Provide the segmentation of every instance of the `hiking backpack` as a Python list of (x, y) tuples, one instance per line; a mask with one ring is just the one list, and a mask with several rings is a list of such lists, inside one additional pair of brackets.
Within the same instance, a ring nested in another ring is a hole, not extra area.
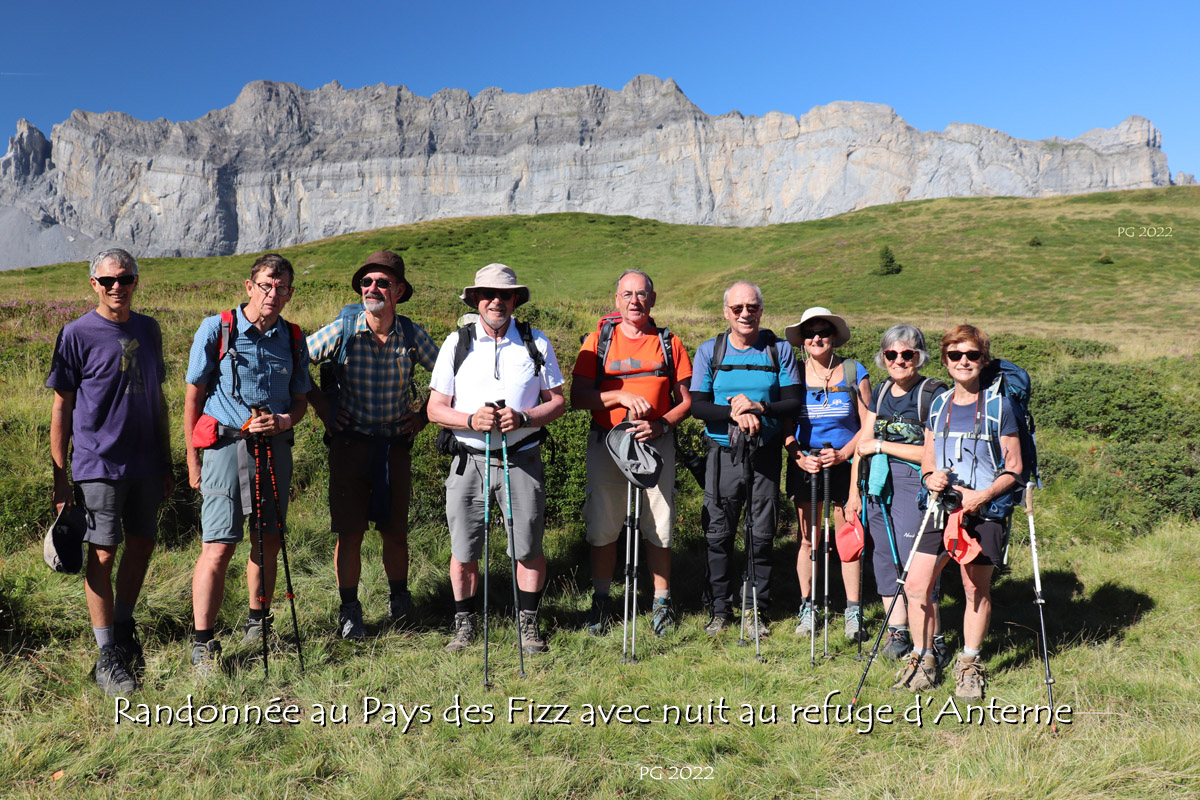
[(986, 386), (984, 406), (985, 427), (977, 424), (973, 432), (961, 434), (939, 430), (941, 414), (953, 392), (948, 390), (934, 400), (930, 410), (930, 417), (935, 438), (958, 438), (960, 449), (962, 439), (974, 439), (987, 442), (993, 468), (998, 476), (1003, 470), (1004, 456), (999, 442), (1003, 410), (1002, 398), (1007, 397), (1016, 405), (1018, 434), (1021, 449), (1022, 469), (1016, 486), (1006, 494), (992, 501), (987, 516), (997, 518), (1006, 518), (1015, 506), (1022, 502), (1027, 482), (1032, 481), (1040, 487), (1036, 453), (1035, 424), (1029, 409), (1031, 394), (1031, 382), (1027, 372), (1010, 361), (994, 358), (981, 373), (981, 385)]
[(770, 359), (770, 365), (752, 364), (735, 364), (727, 365), (723, 364), (728, 342), (728, 332), (721, 332), (715, 339), (713, 353), (708, 366), (715, 382), (715, 373), (719, 371), (746, 370), (778, 372), (779, 366), (779, 357), (776, 343), (780, 341), (771, 329), (761, 328), (760, 335)]
[[(597, 362), (594, 385), (597, 390), (606, 376), (605, 365), (616, 327), (620, 324), (621, 318), (619, 313), (614, 312), (602, 317), (598, 325)], [(656, 328), (665, 363), (659, 368), (628, 373), (623, 373), (618, 377), (623, 378), (645, 375), (669, 378), (669, 385), (673, 390), (675, 382), (675, 366), (671, 341), (671, 334), (668, 328), (658, 328), (651, 317), (650, 322)]]
[[(218, 369), (221, 361), (228, 353), (234, 360), (231, 372), (232, 378), (231, 395), (238, 403), (242, 403), (239, 388), (240, 381), (236, 363), (236, 348), (237, 326), (235, 322), (235, 313), (238, 309), (221, 311), (219, 324), (217, 361)], [(293, 369), (298, 370), (304, 366), (300, 363), (304, 336), (299, 326), (279, 318), (288, 327), (293, 361)], [(214, 392), (219, 381), (214, 379), (209, 385), (208, 394)], [(243, 308), (244, 304), (238, 308)]]

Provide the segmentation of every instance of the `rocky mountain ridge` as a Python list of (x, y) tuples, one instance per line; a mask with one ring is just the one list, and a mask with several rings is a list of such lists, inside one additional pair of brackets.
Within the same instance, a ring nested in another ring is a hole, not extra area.
[(587, 86), (515, 94), (492, 88), (472, 95), (452, 88), (422, 98), (402, 86), (377, 85), (348, 91), (335, 82), (312, 91), (291, 84), (259, 81), (246, 85), (234, 103), (190, 122), (140, 121), (120, 112), (75, 112), (47, 137), (23, 119), (0, 162), (0, 268), (85, 258), (102, 245), (117, 243), (140, 255), (210, 255), (260, 251), (352, 231), (444, 217), (573, 211), (640, 216), (675, 223), (750, 226), (814, 219), (883, 203), (954, 196), (1042, 196), (1171, 184), (1160, 132), (1146, 119), (1132, 115), (1115, 128), (1091, 130), (1074, 139), (1020, 140), (981, 126), (954, 123), (941, 132), (918, 132), (886, 105), (836, 101), (797, 117), (780, 113), (707, 115), (690, 102), (674, 81), (639, 75), (619, 91)]

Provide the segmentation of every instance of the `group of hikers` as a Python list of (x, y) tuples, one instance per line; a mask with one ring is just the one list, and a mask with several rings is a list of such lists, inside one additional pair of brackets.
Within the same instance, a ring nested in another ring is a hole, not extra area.
[[(956, 695), (981, 700), (986, 680), (980, 653), (990, 620), (990, 582), (1003, 557), (1013, 501), (1024, 485), (1018, 408), (988, 390), (989, 337), (970, 324), (946, 332), (937, 354), (953, 381), (951, 388), (920, 373), (931, 357), (921, 330), (906, 324), (887, 329), (874, 359), (888, 378), (873, 391), (863, 365), (836, 352), (851, 336), (846, 320), (823, 307), (809, 308), (781, 339), (760, 325), (765, 307), (760, 288), (744, 280), (731, 285), (721, 299), (727, 330), (699, 345), (692, 360), (679, 337), (654, 323), (655, 289), (649, 274), (632, 268), (618, 276), (611, 313), (583, 341), (572, 371), (570, 406), (590, 410), (585, 520), (593, 590), (586, 631), (602, 636), (615, 621), (611, 587), (621, 532), (626, 535), (626, 622), (637, 601), (627, 582), (642, 539), (653, 586), (651, 628), (660, 637), (672, 629), (671, 552), (675, 518), (676, 428), (690, 413), (704, 425), (702, 525), (706, 541), (706, 634), (717, 637), (737, 620), (757, 641), (768, 635), (773, 543), (781, 472), (798, 518), (797, 576), (802, 597), (793, 631), (816, 641), (819, 543), (825, 542), (827, 638), (829, 522), (871, 549), (876, 584), (888, 611), (884, 655), (902, 662), (896, 687), (918, 692), (936, 685), (951, 661)], [(191, 665), (202, 676), (220, 672), (223, 652), (215, 633), (228, 567), (248, 525), (253, 535), (246, 569), (249, 609), (242, 642), (266, 647), (280, 550), (287, 574), (286, 529), (294, 429), (310, 405), (323, 424), (329, 453), (329, 508), (339, 605), (336, 634), (354, 641), (367, 636), (359, 593), (363, 537), (372, 522), (381, 536), (389, 620), (398, 623), (415, 613), (408, 583), (412, 440), (428, 421), (442, 427), (437, 447), (453, 457), (445, 484), (454, 616), (448, 651), (464, 651), (478, 643), (481, 582), (486, 643), (487, 539), (492, 506), (503, 510), (514, 588), (520, 653), (548, 651), (538, 612), (548, 573), (543, 547), (545, 488), (541, 449), (547, 426), (566, 411), (565, 381), (550, 339), (513, 316), (531, 297), (510, 266), (489, 263), (459, 295), (470, 312), (439, 347), (422, 327), (396, 310), (414, 294), (401, 256), (383, 249), (368, 256), (349, 281), (358, 300), (308, 337), (280, 316), (293, 294), (295, 274), (287, 258), (271, 253), (254, 260), (238, 307), (202, 320), (190, 348), (183, 419), (189, 485), (201, 495), (202, 547), (193, 572)], [(46, 386), (54, 391), (51, 433), (55, 504), (60, 520), (75, 519), (87, 541), (85, 591), (99, 653), (94, 679), (110, 695), (134, 691), (144, 662), (133, 615), (157, 533), (157, 506), (174, 491), (161, 331), (154, 320), (131, 309), (138, 282), (138, 262), (124, 250), (111, 248), (91, 261), (89, 279), (99, 306), (61, 329)], [(965, 598), (961, 654), (948, 652), (938, 618), (939, 574), (952, 558), (959, 561)], [(860, 555), (843, 562), (845, 639), (864, 641)], [(746, 567), (738, 581), (736, 542), (744, 514)], [(428, 399), (415, 391), (414, 369), (430, 371)], [(309, 365), (324, 365), (316, 386)], [(124, 550), (113, 584), (117, 548)]]

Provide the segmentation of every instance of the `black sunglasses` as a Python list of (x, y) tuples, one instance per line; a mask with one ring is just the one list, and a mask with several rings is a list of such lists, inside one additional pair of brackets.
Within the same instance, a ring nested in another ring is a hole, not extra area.
[(829, 327), (816, 330), (802, 331), (802, 334), (805, 339), (824, 338), (832, 338), (836, 332), (834, 328)]
[(911, 362), (917, 357), (917, 352), (910, 349), (901, 351), (889, 350), (884, 351), (883, 354), (884, 358), (889, 362), (894, 362), (899, 357), (907, 362)]
[(947, 350), (945, 355), (947, 360), (953, 362), (958, 362), (962, 357), (966, 357), (970, 362), (979, 362), (983, 354), (980, 350), (963, 351)]
[(137, 275), (133, 274), (126, 274), (118, 276), (111, 276), (95, 277), (96, 282), (106, 289), (111, 289), (116, 284), (123, 286), (129, 286), (135, 283), (137, 279)]
[(727, 306), (735, 316), (742, 314), (743, 309), (752, 314), (757, 314), (761, 309), (761, 305), (757, 304), (739, 304), (737, 305)]
[(481, 289), (476, 290), (478, 296), (486, 300), (490, 301), (497, 298), (505, 302), (512, 300), (514, 296), (513, 290)]
[(368, 288), (374, 286), (382, 290), (388, 290), (393, 284), (393, 280), (386, 278), (377, 278), (365, 277), (360, 280), (360, 288)]

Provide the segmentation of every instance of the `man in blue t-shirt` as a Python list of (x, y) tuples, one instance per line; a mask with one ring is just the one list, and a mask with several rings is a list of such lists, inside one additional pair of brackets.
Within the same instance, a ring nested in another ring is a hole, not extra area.
[[(51, 449), (54, 482), (53, 501), (57, 511), (76, 503), (85, 517), (88, 548), (85, 589), (89, 614), (100, 653), (93, 678), (110, 695), (124, 695), (136, 689), (142, 656), (132, 615), (155, 543), (158, 506), (174, 489), (165, 400), (160, 386), (165, 378), (161, 332), (155, 319), (131, 311), (132, 296), (138, 285), (138, 265), (132, 255), (118, 248), (101, 252), (90, 264), (90, 282), (99, 299), (97, 309), (66, 325), (59, 334), (46, 386), (54, 391), (51, 424)], [(115, 598), (112, 577), (117, 548), (124, 540), (125, 546), (117, 573)], [(73, 443), (70, 479), (67, 473), (67, 452)]]
[[(722, 309), (730, 330), (701, 344), (694, 359), (691, 387), (693, 416), (705, 422), (709, 451), (707, 456), (703, 519), (708, 546), (707, 559), (711, 620), (704, 630), (714, 637), (732, 622), (735, 588), (732, 560), (738, 520), (744, 508), (751, 521), (751, 560), (760, 610), (770, 603), (769, 585), (772, 541), (776, 530), (775, 507), (781, 464), (781, 421), (796, 414), (803, 399), (798, 370), (791, 346), (760, 326), (763, 309), (762, 292), (753, 283), (737, 282), (724, 292)], [(761, 619), (756, 622), (760, 637), (768, 631)], [(748, 620), (749, 631), (755, 630), (755, 620)], [(747, 456), (751, 478), (747, 487)], [(751, 502), (745, 503), (748, 488)]]

